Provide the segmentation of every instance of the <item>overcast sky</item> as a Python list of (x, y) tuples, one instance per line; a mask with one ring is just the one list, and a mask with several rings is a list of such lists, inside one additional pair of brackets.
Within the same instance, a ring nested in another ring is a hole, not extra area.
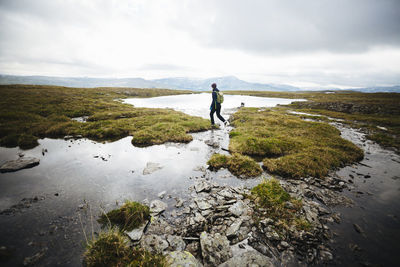
[(28, 75), (161, 78), (168, 77), (191, 77), (204, 78), (228, 75), (234, 75), (241, 79), (253, 82), (276, 83), (307, 87), (320, 86), (358, 87), (400, 84), (400, 0), (193, 0), (34, 0), (0, 0), (0, 74)]

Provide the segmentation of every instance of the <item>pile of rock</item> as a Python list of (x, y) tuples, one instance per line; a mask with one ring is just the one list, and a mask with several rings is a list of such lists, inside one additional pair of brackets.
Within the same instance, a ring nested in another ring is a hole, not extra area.
[(135, 230), (142, 232), (131, 237), (132, 241), (150, 251), (167, 254), (173, 264), (187, 266), (217, 266), (248, 266), (252, 264), (260, 266), (272, 266), (281, 264), (322, 263), (332, 259), (332, 255), (328, 247), (324, 243), (330, 236), (329, 228), (324, 224), (333, 220), (334, 215), (317, 203), (305, 196), (310, 188), (303, 184), (304, 190), (297, 190), (302, 186), (286, 184), (289, 193), (303, 198), (303, 215), (312, 226), (310, 231), (298, 230), (294, 227), (285, 230), (278, 227), (280, 223), (268, 218), (268, 214), (263, 214), (263, 209), (256, 209), (255, 204), (244, 196), (250, 194), (249, 189), (243, 187), (221, 186), (203, 179), (198, 179), (192, 189), (191, 200), (184, 201), (177, 199), (180, 208), (167, 212), (163, 212), (167, 207), (166, 203), (159, 200), (152, 201), (150, 206), (153, 216), (151, 222)]

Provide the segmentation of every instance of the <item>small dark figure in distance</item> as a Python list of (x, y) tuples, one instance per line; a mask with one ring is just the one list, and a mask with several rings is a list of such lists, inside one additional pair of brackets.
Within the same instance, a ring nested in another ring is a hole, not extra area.
[(227, 121), (220, 115), (221, 109), (221, 104), (223, 101), (223, 96), (218, 89), (216, 83), (214, 83), (211, 85), (212, 89), (212, 102), (210, 107), (211, 113), (210, 111), (211, 125), (215, 126), (214, 117), (214, 113), (216, 112), (217, 117), (226, 125), (227, 125)]

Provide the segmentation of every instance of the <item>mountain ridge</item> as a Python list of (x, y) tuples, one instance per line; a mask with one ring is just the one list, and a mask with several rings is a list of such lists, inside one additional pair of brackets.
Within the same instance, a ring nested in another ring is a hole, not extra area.
[[(82, 87), (86, 88), (99, 87), (123, 87), (146, 88), (164, 88), (181, 90), (206, 91), (210, 90), (210, 85), (215, 82), (222, 90), (263, 91), (329, 91), (338, 90), (343, 91), (343, 89), (336, 88), (312, 90), (292, 86), (283, 84), (258, 83), (254, 83), (241, 80), (234, 76), (225, 76), (201, 79), (182, 77), (177, 77), (156, 79), (132, 78), (104, 78), (82, 77), (68, 77), (46, 76), (24, 76), (0, 74), (0, 85), (15, 84), (50, 85), (72, 87)], [(365, 92), (400, 92), (400, 85), (385, 87), (381, 86), (361, 88), (347, 89), (345, 90)]]

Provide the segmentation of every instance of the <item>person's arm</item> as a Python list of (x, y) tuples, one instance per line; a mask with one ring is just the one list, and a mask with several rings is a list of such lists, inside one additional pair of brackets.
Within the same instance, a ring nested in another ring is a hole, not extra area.
[(217, 96), (217, 95), (216, 91), (213, 91), (212, 94), (212, 102), (211, 106), (215, 106), (213, 107), (216, 108)]

